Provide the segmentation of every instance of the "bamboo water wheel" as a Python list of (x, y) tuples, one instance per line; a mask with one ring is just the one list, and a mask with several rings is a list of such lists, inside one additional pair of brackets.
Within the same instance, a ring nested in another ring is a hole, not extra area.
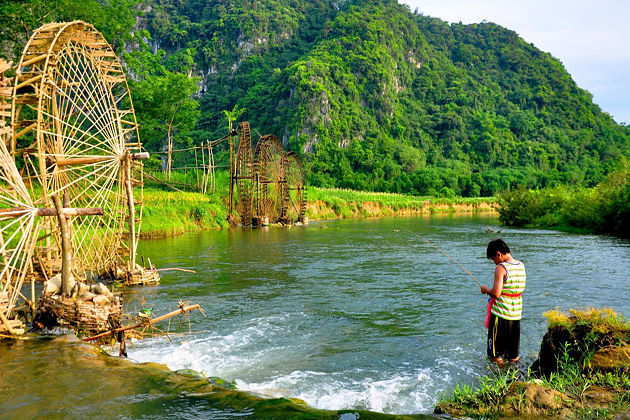
[(303, 223), (306, 211), (306, 187), (304, 171), (301, 161), (295, 152), (290, 152), (286, 154), (286, 165), (285, 174), (286, 180), (283, 198), (285, 201), (283, 208), (285, 212), (282, 216), (281, 222), (290, 224), (297, 222)]
[(275, 223), (279, 221), (282, 215), (286, 213), (287, 202), (283, 197), (286, 182), (285, 173), (286, 160), (284, 151), (278, 137), (274, 135), (265, 135), (259, 139), (255, 151), (255, 166), (256, 210), (258, 219), (267, 218), (269, 223)]
[[(33, 252), (40, 228), (40, 221), (37, 217), (37, 211), (12, 157), (7, 149), (5, 141), (11, 134), (10, 128), (0, 126), (0, 277), (0, 334), (7, 332), (11, 334), (21, 334), (25, 332), (20, 321), (12, 320), (11, 316), (21, 296), (22, 288), (32, 270), (32, 260)], [(21, 210), (14, 211), (17, 208)]]
[[(51, 195), (57, 195), (65, 197), (64, 207), (104, 208), (104, 216), (100, 218), (75, 218), (72, 223), (73, 271), (89, 276), (99, 276), (123, 263), (123, 256), (129, 256), (126, 266), (129, 272), (136, 270), (135, 259), (142, 209), (142, 164), (136, 159), (142, 156), (133, 106), (123, 69), (115, 53), (105, 39), (92, 25), (79, 21), (65, 23), (53, 23), (42, 26), (30, 37), (17, 68), (11, 108), (13, 132), (9, 149), (24, 169), (22, 174), (34, 200), (44, 207), (51, 206)], [(47, 257), (54, 259), (60, 248), (58, 227), (54, 222), (44, 227), (50, 236), (44, 249)]]
[(252, 209), (254, 173), (253, 168), (253, 161), (251, 143), (251, 134), (250, 127), (248, 122), (240, 122), (238, 128), (240, 133), (234, 175), (232, 180), (235, 185), (235, 191), (236, 193), (234, 198), (236, 203), (235, 207), (240, 217), (241, 225), (248, 226), (252, 224)]

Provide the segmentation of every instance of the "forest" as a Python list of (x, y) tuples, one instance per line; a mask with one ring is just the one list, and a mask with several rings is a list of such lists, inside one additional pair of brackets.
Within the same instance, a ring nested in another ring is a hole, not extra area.
[[(305, 164), (310, 185), (447, 197), (490, 196), (517, 188), (592, 187), (605, 180), (630, 154), (630, 127), (616, 122), (593, 102), (591, 93), (578, 87), (559, 60), (521, 39), (515, 32), (493, 23), (453, 24), (415, 12), (393, 0), (236, 0), (232, 1), (114, 0), (25, 0), (0, 3), (0, 55), (16, 63), (31, 32), (44, 22), (82, 19), (95, 25), (112, 44), (127, 70), (142, 141), (149, 152), (162, 151), (169, 136), (177, 146), (190, 146), (225, 136), (230, 115), (250, 122), (254, 133), (279, 135), (286, 149), (298, 152)], [(151, 164), (157, 169), (161, 163), (155, 156)]]

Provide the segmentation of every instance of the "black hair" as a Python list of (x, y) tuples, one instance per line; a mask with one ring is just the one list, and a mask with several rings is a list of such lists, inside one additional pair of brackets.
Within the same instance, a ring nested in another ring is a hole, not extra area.
[(487, 251), (486, 254), (488, 259), (495, 257), (497, 252), (504, 254), (510, 253), (510, 249), (504, 240), (500, 238), (492, 240), (488, 243)]

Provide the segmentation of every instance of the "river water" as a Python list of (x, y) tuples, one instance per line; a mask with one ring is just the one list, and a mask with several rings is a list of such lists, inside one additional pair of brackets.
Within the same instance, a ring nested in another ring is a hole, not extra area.
[[(195, 270), (196, 274), (174, 271), (162, 273), (161, 285), (127, 290), (125, 297), (128, 312), (151, 306), (157, 315), (177, 308), (179, 299), (201, 304), (206, 314), (192, 313), (189, 323), (170, 322), (171, 332), (192, 334), (146, 339), (127, 348), (131, 361), (163, 363), (172, 370), (190, 369), (233, 382), (242, 393), (223, 395), (208, 391), (204, 381), (174, 374), (151, 365), (130, 363), (101, 354), (64, 336), (0, 343), (0, 392), (6, 397), (0, 400), (0, 416), (91, 417), (220, 418), (269, 415), (269, 406), (242, 401), (252, 396), (299, 398), (311, 407), (329, 410), (369, 410), (381, 413), (429, 414), (440, 393), (451, 390), (458, 383), (471, 384), (491, 369), (485, 357), (486, 330), (482, 326), (487, 299), (479, 293), (479, 287), (456, 265), (410, 231), (427, 238), (450, 254), (485, 284), (491, 285), (494, 264), (485, 258), (486, 243), (498, 234), (487, 232), (487, 226), (498, 226), (494, 216), (435, 215), (426, 217), (329, 221), (291, 228), (231, 229), (142, 242), (139, 251), (159, 267), (179, 267)], [(528, 278), (524, 299), (521, 341), (522, 364), (525, 368), (535, 359), (546, 325), (544, 310), (609, 306), (626, 315), (630, 314), (630, 242), (615, 238), (550, 231), (502, 228), (501, 235), (511, 247), (514, 257), (526, 263)], [(271, 412), (278, 419), (291, 413), (276, 405)]]

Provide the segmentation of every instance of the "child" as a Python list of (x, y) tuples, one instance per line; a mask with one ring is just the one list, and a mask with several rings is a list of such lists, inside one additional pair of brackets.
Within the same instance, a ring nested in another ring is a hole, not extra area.
[(502, 364), (505, 358), (511, 362), (519, 361), (520, 329), (520, 323), (522, 308), (522, 299), (521, 295), (526, 286), (526, 277), (525, 268), (522, 262), (516, 260), (511, 256), (509, 246), (501, 239), (496, 239), (489, 242), (487, 249), (487, 258), (495, 262), (494, 283), (492, 288), (481, 286), (481, 293), (490, 296), (487, 354), (494, 363)]

